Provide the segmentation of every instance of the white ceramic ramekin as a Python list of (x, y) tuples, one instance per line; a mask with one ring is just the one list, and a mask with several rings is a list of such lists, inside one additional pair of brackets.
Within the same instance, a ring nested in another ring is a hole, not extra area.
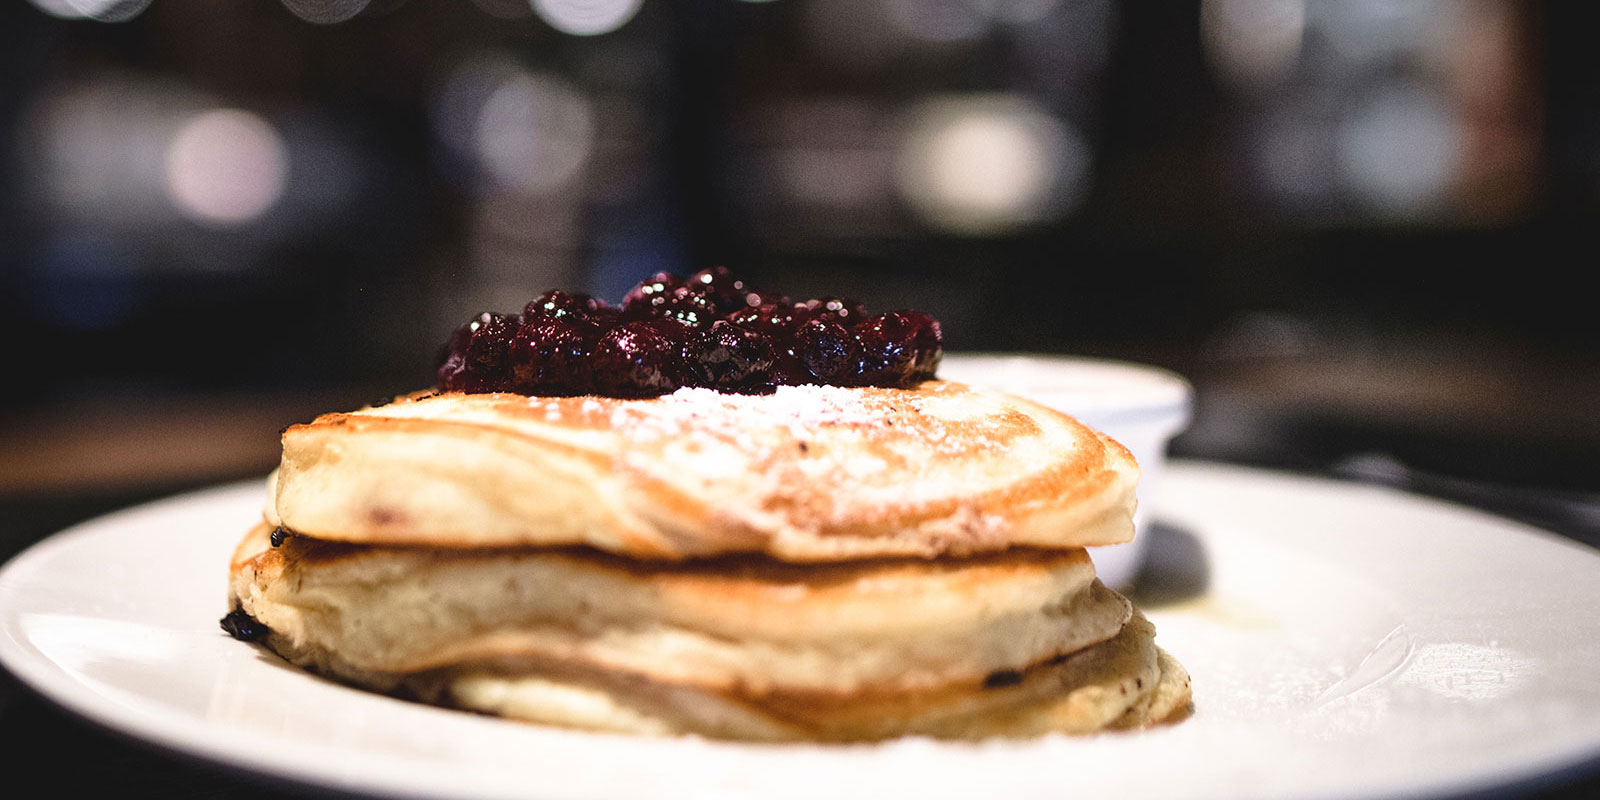
[(1171, 371), (1143, 364), (1056, 355), (946, 352), (940, 365), (938, 377), (1015, 394), (1065, 412), (1125, 445), (1139, 462), (1142, 475), (1138, 491), (1139, 503), (1135, 518), (1136, 537), (1130, 543), (1090, 549), (1099, 576), (1108, 586), (1124, 588), (1136, 577), (1146, 551), (1149, 520), (1159, 507), (1159, 490), (1170, 441), (1188, 425), (1192, 417), (1193, 391), (1188, 381)]

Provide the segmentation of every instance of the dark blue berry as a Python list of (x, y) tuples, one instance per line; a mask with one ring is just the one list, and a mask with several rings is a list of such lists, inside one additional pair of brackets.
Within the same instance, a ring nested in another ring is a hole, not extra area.
[(690, 339), (686, 353), (697, 386), (732, 391), (754, 388), (765, 384), (773, 364), (773, 352), (767, 337), (719, 319), (707, 330)]
[(809, 373), (821, 383), (836, 384), (848, 382), (854, 377), (858, 367), (860, 349), (852, 332), (839, 322), (825, 318), (817, 318), (806, 322), (799, 327), (796, 334), (796, 355)]
[(654, 308), (664, 302), (671, 294), (673, 290), (682, 285), (682, 279), (673, 273), (659, 272), (636, 285), (625, 295), (622, 305), (623, 314), (630, 319), (643, 319), (654, 315)]
[(858, 381), (864, 385), (883, 386), (907, 386), (934, 375), (942, 353), (940, 332), (937, 323), (930, 317), (919, 312), (896, 311), (863, 320), (853, 330), (860, 348)]
[(594, 386), (602, 394), (621, 397), (638, 397), (658, 395), (672, 392), (684, 385), (687, 371), (683, 355), (682, 326), (661, 320), (637, 320), (622, 323), (603, 334), (595, 346), (590, 365)]
[(754, 290), (720, 265), (684, 277), (660, 272), (633, 286), (619, 306), (610, 306), (585, 294), (550, 290), (528, 303), (520, 316), (485, 313), (455, 331), (439, 352), (436, 379), (440, 390), (470, 392), (513, 391), (527, 394), (566, 395), (588, 392), (627, 397), (657, 396), (684, 386), (705, 386), (733, 392), (763, 392), (776, 386), (815, 383), (842, 385), (907, 386), (934, 376), (943, 350), (938, 323), (923, 313), (902, 311), (869, 318), (854, 299), (828, 296), (796, 303), (785, 296)]
[(440, 375), (459, 390), (473, 392), (500, 391), (506, 389), (508, 359), (511, 341), (517, 330), (517, 320), (502, 314), (486, 312), (466, 325), (466, 339), (459, 366), (447, 362), (446, 367), (452, 367), (452, 375)]
[(677, 287), (652, 306), (652, 313), (655, 317), (673, 322), (693, 331), (706, 330), (721, 315), (715, 302), (710, 296), (696, 292), (691, 286), (686, 285)]
[(604, 304), (589, 295), (581, 293), (568, 294), (559, 290), (550, 290), (527, 304), (522, 315), (525, 321), (544, 317), (562, 319), (571, 318), (590, 322)]
[(726, 267), (718, 266), (698, 271), (690, 276), (684, 281), (684, 286), (711, 299), (720, 314), (726, 314), (736, 311), (746, 306), (747, 289), (743, 281), (737, 280)]
[(796, 308), (789, 304), (767, 303), (757, 306), (746, 307), (727, 316), (727, 321), (745, 329), (775, 337), (792, 337), (796, 324)]
[(939, 363), (942, 357), (942, 334), (938, 321), (925, 313), (912, 311), (896, 312), (902, 319), (904, 335), (913, 354), (913, 361), (909, 376), (912, 382), (935, 378)]
[(599, 328), (584, 319), (569, 315), (565, 316), (536, 316), (524, 322), (511, 343), (509, 368), (511, 385), (514, 391), (529, 394), (577, 394), (586, 390), (590, 382), (588, 356), (601, 335)]

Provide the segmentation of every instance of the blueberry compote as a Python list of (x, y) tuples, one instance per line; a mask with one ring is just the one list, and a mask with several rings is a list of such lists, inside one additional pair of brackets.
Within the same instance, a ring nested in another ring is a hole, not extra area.
[(829, 297), (800, 301), (750, 288), (721, 266), (683, 277), (667, 273), (654, 274), (631, 289), (618, 307), (586, 295), (552, 290), (529, 302), (519, 315), (484, 313), (459, 328), (447, 342), (437, 374), (439, 390), (554, 395), (594, 394), (617, 397), (651, 397), (691, 386), (754, 395), (785, 385), (818, 384), (840, 386), (908, 387), (934, 376), (942, 353), (939, 324), (928, 315), (911, 310), (870, 316), (852, 299)]

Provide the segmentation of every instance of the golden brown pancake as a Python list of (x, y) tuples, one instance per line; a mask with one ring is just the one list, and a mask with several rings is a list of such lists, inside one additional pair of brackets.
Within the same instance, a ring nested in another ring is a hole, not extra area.
[(959, 738), (1089, 732), (1110, 727), (1148, 725), (1171, 717), (1188, 705), (1188, 675), (1153, 644), (1153, 628), (1123, 598), (1099, 584), (1083, 551), (1014, 551), (962, 559), (895, 559), (822, 565), (795, 565), (747, 556), (688, 563), (643, 563), (582, 549), (447, 549), (351, 545), (291, 537), (273, 548), (265, 524), (241, 541), (230, 571), (230, 602), (272, 630), (264, 643), (290, 661), (358, 686), (532, 722), (637, 734), (691, 734), (747, 740), (860, 741), (912, 734)]
[(230, 600), (281, 637), (274, 648), (322, 671), (380, 684), (388, 677), (467, 663), (530, 659), (633, 673), (666, 683), (756, 695), (775, 693), (851, 696), (864, 692), (903, 691), (981, 680), (996, 670), (1020, 670), (1116, 636), (1132, 614), (1128, 601), (1100, 584), (1084, 551), (1009, 552), (957, 560), (900, 559), (801, 566), (745, 556), (690, 563), (642, 563), (592, 551), (521, 548), (460, 550), (346, 545), (294, 537), (270, 548), (263, 525), (241, 545), (230, 579)]
[(1089, 732), (1154, 724), (1181, 716), (1191, 702), (1188, 675), (1154, 643), (1154, 629), (1125, 598), (1100, 584), (1084, 548), (1130, 540), (1138, 469), (1126, 448), (1068, 416), (1016, 397), (937, 380), (909, 389), (786, 386), (764, 396), (687, 389), (652, 399), (421, 393), (288, 428), (262, 523), (241, 541), (231, 565), (228, 604), (266, 632), (262, 643), (291, 662), (353, 686), (530, 722), (601, 731), (771, 741), (868, 741), (903, 735), (967, 738)]
[(767, 695), (755, 698), (660, 683), (632, 675), (603, 671), (576, 671), (526, 664), (503, 670), (482, 666), (407, 677), (401, 688), (437, 703), (523, 721), (591, 730), (644, 735), (694, 735), (752, 741), (861, 742), (916, 735), (947, 739), (1023, 738), (1053, 733), (1083, 735), (1112, 730), (1137, 729), (1178, 721), (1190, 712), (1190, 677), (1179, 663), (1153, 643), (1154, 627), (1138, 614), (1115, 638), (1017, 673), (999, 671), (981, 683), (962, 682), (927, 690), (837, 697)]
[(351, 413), (333, 414), (287, 429), (269, 519), (299, 534), (351, 543), (451, 547), (555, 547), (584, 545), (635, 558), (676, 559), (749, 552), (791, 562), (822, 562), (893, 556), (960, 556), (1023, 547), (1069, 549), (1130, 540), (1138, 468), (1126, 448), (1070, 417), (1016, 397), (942, 381), (927, 381), (912, 389), (786, 386), (769, 395), (736, 395), (695, 388), (644, 400), (591, 397), (528, 397), (510, 394), (419, 394)]

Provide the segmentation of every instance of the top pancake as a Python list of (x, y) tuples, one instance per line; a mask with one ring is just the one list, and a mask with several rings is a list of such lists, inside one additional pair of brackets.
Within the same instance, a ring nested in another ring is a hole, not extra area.
[(886, 556), (965, 555), (1022, 546), (1069, 549), (1131, 540), (1138, 468), (1126, 448), (1064, 414), (1013, 396), (935, 379), (911, 389), (796, 386), (765, 395), (737, 395), (692, 388), (657, 398), (533, 397), (511, 394), (421, 394), (287, 428), (268, 519), (294, 532), (322, 539), (372, 544), (477, 547), (588, 545), (630, 557), (676, 559), (746, 551), (798, 563)]

